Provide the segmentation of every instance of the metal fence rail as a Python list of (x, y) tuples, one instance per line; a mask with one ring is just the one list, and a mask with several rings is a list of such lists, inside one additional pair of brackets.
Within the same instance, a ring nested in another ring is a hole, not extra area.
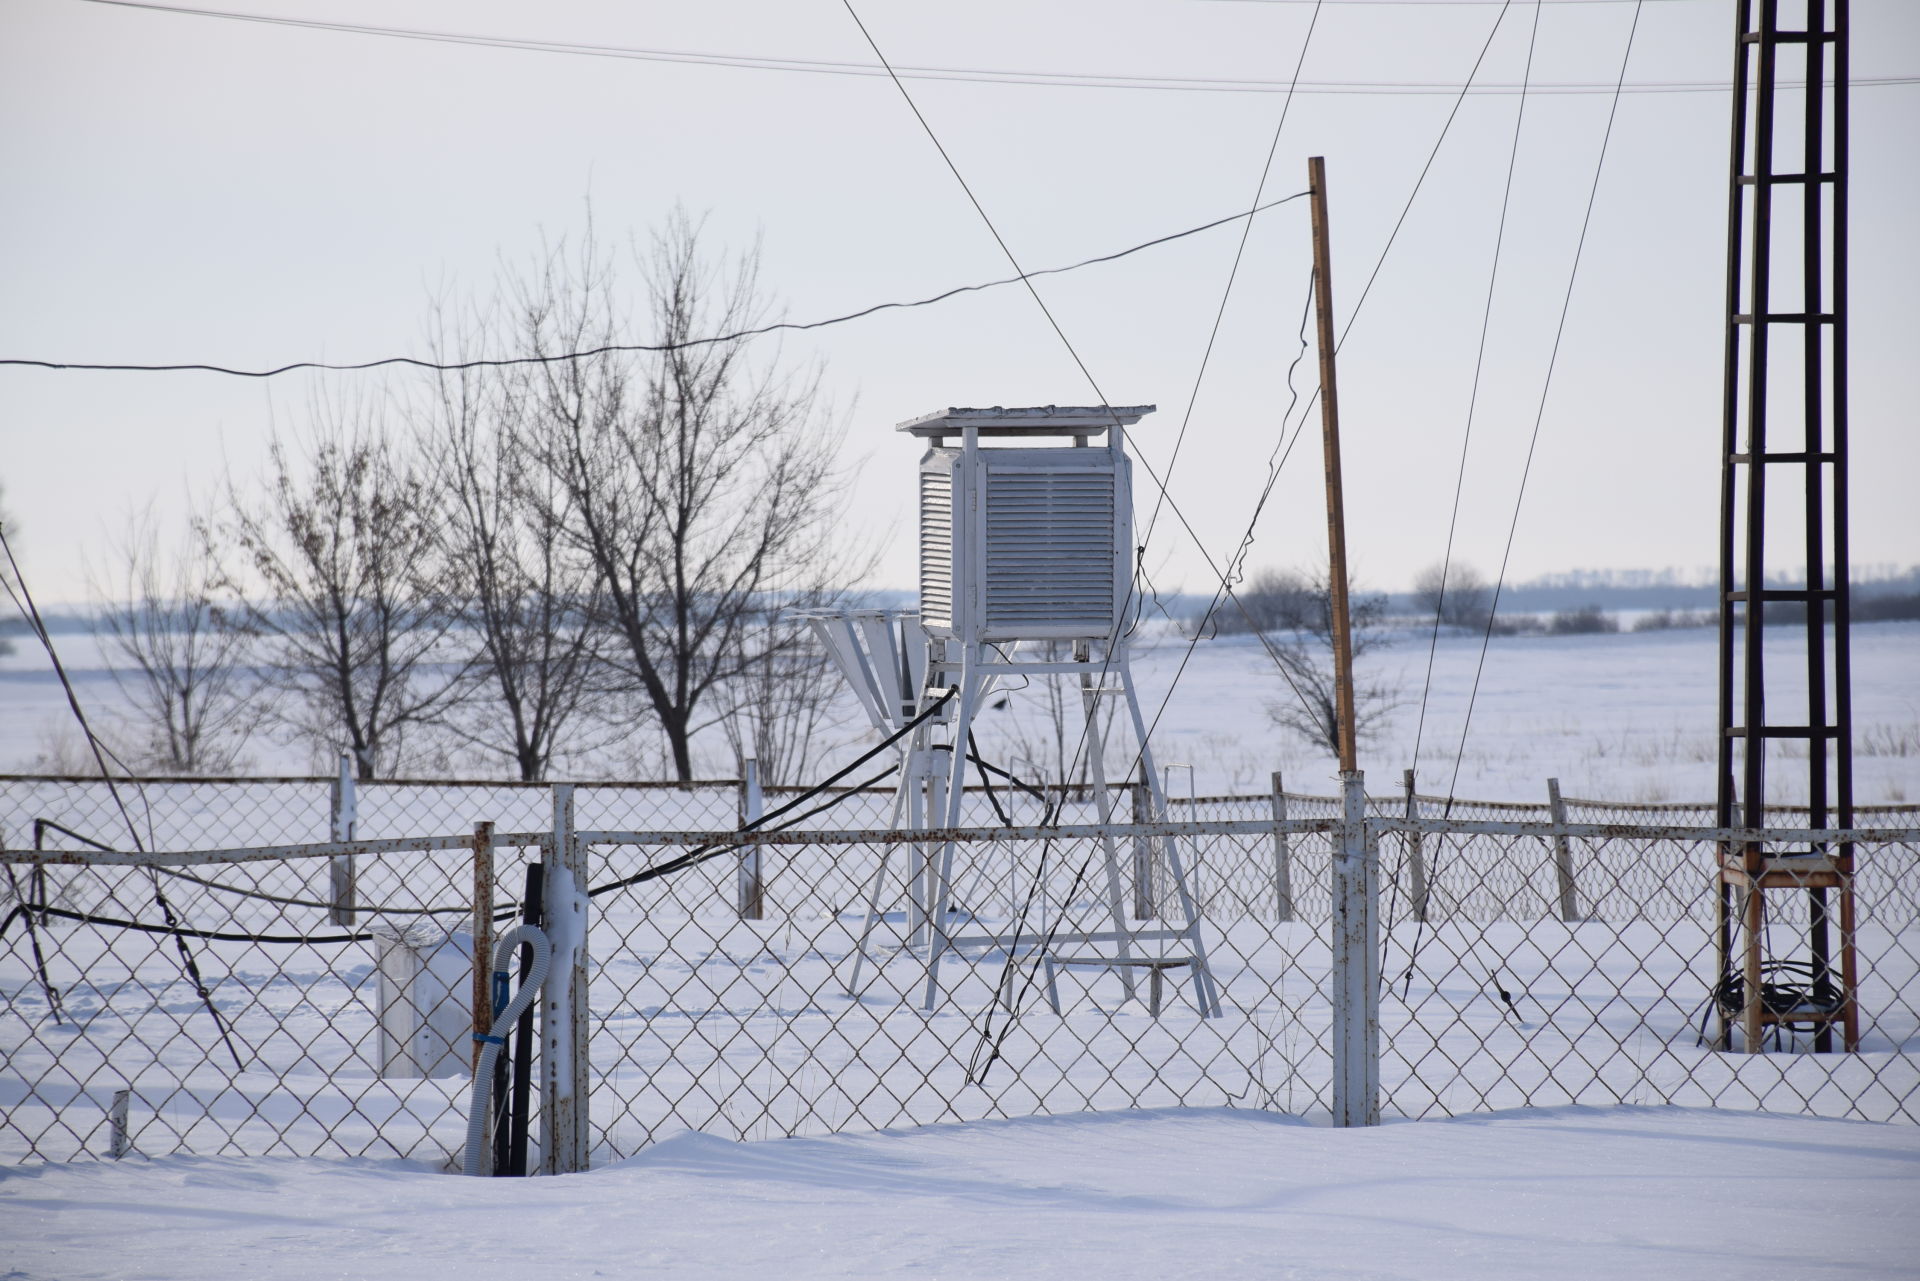
[[(149, 784), (159, 855), (106, 852), (44, 828), (38, 852), (11, 811), (0, 891), (1, 1156), (21, 1161), (139, 1152), (453, 1156), (463, 1140), (471, 989), (460, 939), (472, 931), (475, 822), (498, 822), (487, 850), (496, 907), (511, 908), (533, 861), (582, 880), (584, 937), (572, 956), (580, 992), (546, 1013), (577, 1054), (580, 1159), (624, 1156), (683, 1126), (744, 1138), (1129, 1106), (1228, 1105), (1324, 1115), (1339, 1110), (1357, 987), (1340, 977), (1341, 915), (1368, 884), (1377, 1106), (1381, 1115), (1415, 1117), (1532, 1104), (1672, 1101), (1920, 1123), (1920, 823), (1854, 831), (1862, 1041), (1858, 1052), (1819, 1054), (1789, 1036), (1758, 1055), (1709, 1050), (1696, 1034), (1717, 978), (1711, 876), (1725, 833), (1663, 809), (1636, 823), (1582, 800), (1518, 810), (1373, 797), (1355, 825), (1330, 800), (1286, 794), (1174, 803), (1164, 821), (1097, 826), (1089, 800), (1046, 828), (987, 824), (927, 836), (886, 831), (888, 795), (857, 792), (805, 829), (739, 834), (744, 803), (733, 787), (601, 787), (360, 790), (356, 841), (321, 844), (335, 820), (324, 802), (275, 821), (273, 804), (312, 796), (304, 780), (226, 793), (193, 782), (170, 807)], [(928, 1009), (928, 953), (903, 894), (917, 852), (952, 845), (950, 934), (1026, 931), (1026, 944), (945, 954)], [(1164, 845), (1173, 836), (1220, 1008), (1207, 1018)], [(34, 782), (32, 814), (83, 831), (80, 799)], [(1116, 915), (1141, 939), (1120, 966), (1113, 947), (1060, 941), (1112, 928)], [(332, 865), (350, 855), (357, 865), (352, 920), (340, 923)], [(738, 878), (749, 850), (759, 870), (761, 919), (744, 918)], [(432, 825), (447, 836), (404, 836), (406, 807), (427, 798)], [(702, 848), (715, 854), (669, 877), (621, 882)], [(1805, 917), (1787, 910), (1770, 925), (1786, 951)], [(1336, 875), (1340, 849), (1364, 852), (1368, 876)], [(1017, 826), (1041, 817), (1030, 798), (1001, 798)], [(112, 1120), (125, 1091), (124, 1140)]]

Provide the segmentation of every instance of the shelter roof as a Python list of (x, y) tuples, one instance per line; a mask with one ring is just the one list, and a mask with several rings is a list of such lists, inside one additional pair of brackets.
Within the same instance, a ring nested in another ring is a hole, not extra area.
[(1087, 436), (1116, 426), (1131, 426), (1156, 409), (1154, 404), (1126, 406), (951, 407), (899, 423), (896, 430), (928, 439), (962, 434), (966, 428), (975, 428), (980, 436), (1020, 437), (1031, 436)]

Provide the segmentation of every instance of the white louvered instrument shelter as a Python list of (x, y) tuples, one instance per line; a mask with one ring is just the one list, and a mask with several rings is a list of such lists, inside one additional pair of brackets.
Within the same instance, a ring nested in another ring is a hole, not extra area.
[[(953, 409), (901, 424), (900, 429), (929, 439), (932, 446), (920, 463), (920, 617), (930, 635), (989, 641), (1098, 638), (1116, 631), (1129, 604), (1132, 558), (1130, 466), (1121, 429), (1154, 409), (1150, 406)], [(1075, 440), (1069, 447), (1052, 443), (1063, 436)], [(985, 447), (981, 437), (1009, 442)]]

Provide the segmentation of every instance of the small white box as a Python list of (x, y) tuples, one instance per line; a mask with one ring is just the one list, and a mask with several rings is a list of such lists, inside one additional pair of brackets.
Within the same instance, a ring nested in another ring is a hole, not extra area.
[(467, 1074), (471, 1071), (473, 942), (470, 932), (450, 932), (429, 922), (402, 926), (383, 924), (376, 929), (379, 1075), (384, 1078), (436, 1078)]

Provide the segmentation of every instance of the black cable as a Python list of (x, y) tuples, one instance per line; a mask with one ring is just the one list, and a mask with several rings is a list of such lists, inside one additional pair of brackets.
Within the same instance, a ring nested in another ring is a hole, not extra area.
[[(629, 876), (590, 889), (587, 897), (592, 898), (680, 872), (711, 860), (746, 848), (746, 842), (705, 845)], [(842, 803), (850, 796), (872, 787), (892, 774), (900, 767), (894, 762), (875, 775), (795, 817), (788, 822), (772, 828), (760, 829), (758, 822), (738, 829), (743, 833), (754, 830), (773, 832), (788, 830), (804, 820)]]
[[(1182, 418), (1165, 471), (1166, 484), (1170, 485), (1233, 290), (1252, 228), (1252, 219), (1250, 215), (1244, 223)], [(1321, 11), (1321, 0), (1314, 0), (1314, 8), (1297, 57), (1292, 79), (1263, 162), (1250, 206), (1253, 211), (1259, 208), (1293, 99), (1293, 89), (1297, 84)], [(1141, 539), (1142, 549), (1150, 543), (1166, 494), (1164, 487), (1159, 493)]]
[[(1449, 788), (1448, 805), (1452, 803), (1498, 605), (1507, 572), (1519, 518), (1576, 283), (1619, 104), (1620, 95), (1616, 87), (1596, 162), (1573, 258), (1526, 453), (1492, 601), (1484, 629), (1481, 648)], [(1637, 0), (1622, 57), (1618, 83), (1623, 85), (1644, 0)]]
[[(0, 358), (0, 365), (98, 372), (205, 372), (245, 378), (269, 378), (301, 369), (349, 373), (396, 365), (445, 372), (567, 362), (616, 353), (664, 353), (703, 346), (731, 343), (780, 331), (806, 331), (845, 323), (891, 309), (911, 309), (933, 305), (965, 293), (983, 291), (1025, 281), (1027, 277), (1061, 274), (1113, 261), (1243, 219), (1303, 197), (1308, 193), (1300, 192), (1260, 205), (1253, 209), (1137, 244), (1131, 247), (1064, 266), (1024, 272), (1019, 276), (956, 287), (923, 299), (875, 304), (856, 311), (812, 322), (777, 322), (720, 335), (663, 344), (613, 344), (552, 355), (486, 359), (446, 363), (410, 357), (388, 357), (360, 363), (295, 362), (264, 370), (242, 370), (204, 363), (168, 364), (110, 364)], [(93, 0), (97, 3), (110, 3), (114, 0)]]
[[(1535, 416), (1492, 599), (1484, 625), (1481, 645), (1442, 816), (1449, 816), (1457, 795), (1457, 784), (1475, 706), (1527, 484), (1582, 257), (1620, 99), (1617, 89), (1611, 104), (1590, 187)], [(1619, 69), (1617, 84), (1624, 84), (1644, 0), (1636, 2)], [(1404, 990), (1410, 991), (1411, 976), (1417, 965), (1425, 921), (1418, 923), (1414, 941), (1409, 953)], [(1445, 841), (1442, 837), (1434, 862), (1432, 878), (1437, 883)]]
[[(92, 3), (170, 14), (246, 22), (298, 29), (452, 44), (491, 49), (798, 73), (872, 77), (884, 74), (880, 67), (843, 61), (753, 56), (477, 34), (306, 19), (120, 0), (88, 0)], [(905, 78), (956, 82), (1101, 89), (1231, 93), (1278, 93), (1287, 89), (1285, 82), (1221, 77), (1190, 77), (901, 65), (895, 69)], [(1458, 85), (1414, 81), (1300, 81), (1298, 93), (1396, 96), (1453, 93)], [(1730, 81), (1655, 81), (1626, 86), (1630, 92), (1678, 93), (1730, 91)], [(1539, 87), (1549, 92), (1575, 94), (1606, 92), (1607, 85), (1584, 82), (1560, 82)], [(1335, 6), (1388, 4), (1431, 5), (1434, 0), (1330, 0)], [(1856, 85), (1911, 84), (1920, 77), (1886, 76), (1857, 79)], [(1485, 84), (1476, 90), (1483, 95), (1515, 92), (1513, 84)], [(1629, 0), (1549, 0), (1553, 3), (1625, 3)], [(1492, 4), (1501, 0), (1438, 0), (1442, 4)], [(1315, 0), (1264, 0), (1269, 3), (1319, 3)], [(1801, 87), (1805, 81), (1781, 80), (1782, 87)]]
[[(1437, 641), (1444, 612), (1447, 585), (1483, 369), (1493, 303), (1500, 268), (1520, 140), (1522, 135), (1527, 98), (1524, 89), (1517, 106), (1487, 286), (1453, 495), (1420, 704), (1411, 767), (1416, 779), (1437, 649)], [(1523, 77), (1523, 86), (1530, 82), (1541, 6), (1536, 0)]]
[[(22, 914), (33, 959), (36, 976), (40, 984), (55, 1026), (68, 1022), (62, 1003), (59, 989), (51, 982), (32, 912)], [(7, 880), (16, 905), (27, 901), (19, 886), (13, 866), (9, 863), (6, 867)], [(19, 910), (17, 906), (0, 925), (0, 935), (4, 934), (5, 929)]]
[[(0, 525), (0, 551), (4, 554), (12, 579), (0, 573), (0, 585), (28, 620), (30, 627), (46, 652), (107, 787), (137, 849), (144, 850), (139, 833), (107, 765), (107, 750), (91, 727), (39, 611), (6, 536), (4, 525)], [(227, 1023), (217, 1008), (184, 937), (175, 934), (175, 942), (183, 968), (203, 1006), (214, 1021), (219, 1037), (232, 1057), (238, 1071), (246, 1068), (232, 1039)], [(160, 878), (148, 870), (156, 904), (169, 925), (178, 924), (172, 908), (161, 887)], [(143, 806), (145, 802), (144, 789), (140, 789)]]
[[(170, 868), (139, 863), (142, 868), (150, 867), (160, 875), (235, 896), (287, 906), (333, 911), (338, 907), (337, 903), (283, 896), (196, 876)], [(59, 849), (47, 850), (42, 843), (44, 832), (49, 830), (61, 833), (95, 850), (122, 855), (126, 852), (87, 836), (54, 820), (37, 817), (34, 821), (34, 852), (64, 853)], [(469, 906), (435, 908), (362, 905), (355, 909), (372, 916), (407, 916), (466, 915), (472, 913)], [(519, 911), (519, 904), (511, 904), (493, 914), (495, 920), (509, 919)]]
[(991, 778), (978, 754), (977, 742), (970, 727), (967, 734), (967, 760), (975, 764), (993, 811), (1004, 827), (1012, 828), (1014, 824), (999, 800)]
[[(164, 925), (57, 908), (23, 901), (23, 905), (40, 914), (80, 922), (184, 938), (191, 937), (220, 941), (283, 944), (328, 944), (366, 941), (380, 936), (374, 930), (330, 935), (265, 934), (200, 929), (181, 925), (169, 911)], [(587, 895), (593, 898), (617, 889), (661, 877), (743, 848), (739, 843), (702, 847), (686, 855), (621, 880), (590, 889)], [(785, 830), (821, 812), (843, 803), (847, 798), (873, 786), (899, 767), (891, 763), (885, 770), (793, 818), (771, 831)], [(415, 910), (409, 914), (471, 914), (471, 907)], [(492, 914), (495, 921), (510, 919), (521, 913), (521, 904), (513, 904)], [(2, 937), (13, 917), (13, 912), (0, 925)], [(764, 818), (739, 830), (754, 830), (765, 822)], [(331, 904), (317, 903), (310, 906), (331, 909)], [(817, 788), (798, 799), (817, 794)]]
[[(893, 745), (944, 708), (958, 694), (958, 686), (947, 687), (940, 698), (848, 765), (785, 804), (739, 827), (742, 834), (762, 829), (769, 822), (824, 791)], [(724, 844), (700, 847), (636, 874), (590, 889), (587, 897), (595, 897), (676, 872), (741, 848), (740, 844)], [(846, 790), (843, 794), (794, 818), (791, 822), (773, 830), (782, 830), (835, 805), (893, 773), (899, 767), (897, 761), (869, 780)]]
[(974, 752), (970, 751), (966, 759), (986, 773), (1004, 779), (1015, 787), (1043, 805), (1049, 804), (1050, 799), (1043, 789), (1022, 779), (1005, 769), (990, 763)]
[[(43, 904), (20, 905), (39, 914), (79, 922), (170, 936), (176, 939), (195, 938), (214, 941), (285, 944), (328, 944), (366, 941), (377, 936), (372, 932), (359, 932), (331, 935), (293, 935), (263, 934), (199, 929), (181, 924), (169, 914), (165, 924), (157, 924), (70, 910)], [(0, 922), (0, 935), (4, 934), (7, 922)], [(205, 989), (202, 984), (198, 990), (204, 995)]]
[[(162, 909), (167, 923), (159, 925), (34, 905), (43, 915), (146, 932), (172, 935), (178, 942), (189, 936), (220, 941), (291, 944), (358, 942), (378, 937), (370, 931), (325, 936), (261, 934), (204, 930), (182, 926), (162, 898)], [(743, 833), (762, 829), (766, 824), (833, 786), (945, 707), (958, 691), (950, 687), (942, 696), (888, 738), (827, 779), (739, 829)], [(631, 876), (588, 890), (589, 898), (674, 873), (743, 847), (737, 844), (705, 846)], [(875, 776), (769, 830), (783, 830), (844, 802), (847, 798), (878, 783), (899, 767), (895, 762)], [(470, 907), (450, 909), (411, 909), (408, 914), (470, 914)], [(494, 921), (509, 919), (520, 913), (521, 905), (515, 904), (494, 911)], [(119, 852), (48, 821), (50, 825), (104, 851)], [(191, 973), (204, 997), (207, 993), (195, 967)], [(0, 925), (1, 936), (16, 913), (11, 913)], [(326, 909), (329, 904), (311, 904)]]

